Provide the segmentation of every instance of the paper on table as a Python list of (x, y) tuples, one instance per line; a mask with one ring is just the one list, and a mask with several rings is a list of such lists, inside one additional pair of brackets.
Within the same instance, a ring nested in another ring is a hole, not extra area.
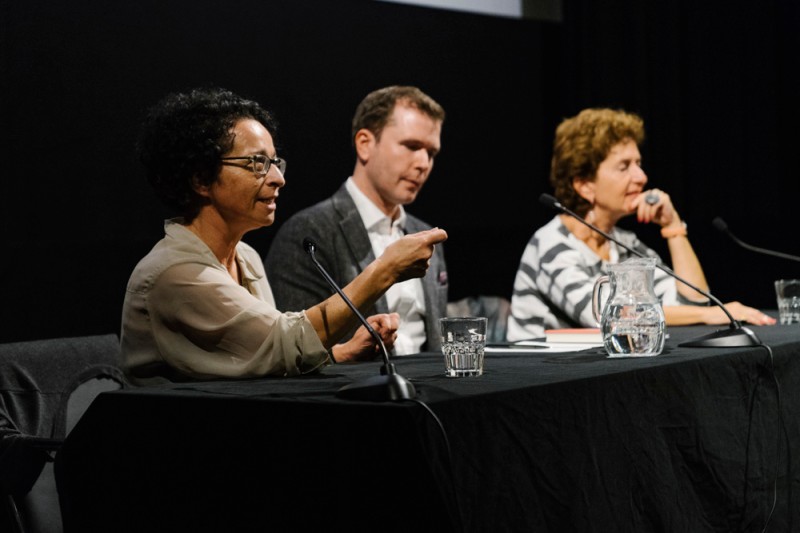
[(590, 343), (586, 344), (574, 343), (550, 343), (538, 341), (520, 341), (515, 343), (488, 345), (485, 348), (485, 353), (491, 354), (528, 353), (563, 353), (574, 352), (601, 347), (602, 344)]
[(590, 344), (602, 345), (603, 340), (600, 328), (562, 328), (560, 329), (551, 329), (545, 330), (545, 338), (547, 342)]
[[(563, 342), (546, 342), (542, 340), (526, 340), (513, 343), (493, 344), (485, 346), (485, 353), (493, 354), (530, 353), (567, 353), (599, 348), (603, 347), (603, 342), (585, 343)], [(665, 338), (669, 339), (670, 335), (666, 333)]]

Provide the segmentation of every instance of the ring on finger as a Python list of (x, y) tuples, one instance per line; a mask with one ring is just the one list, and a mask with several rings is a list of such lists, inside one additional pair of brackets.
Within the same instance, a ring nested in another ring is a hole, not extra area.
[(646, 194), (644, 199), (647, 204), (650, 205), (654, 205), (658, 203), (660, 199), (660, 197), (659, 193), (654, 191), (651, 191)]

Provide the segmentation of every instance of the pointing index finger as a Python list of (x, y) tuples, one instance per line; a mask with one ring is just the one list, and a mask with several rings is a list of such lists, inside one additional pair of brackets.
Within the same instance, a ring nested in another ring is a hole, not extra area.
[(446, 232), (442, 229), (438, 228), (434, 228), (425, 231), (423, 236), (426, 244), (431, 245), (437, 244), (446, 241), (448, 237)]

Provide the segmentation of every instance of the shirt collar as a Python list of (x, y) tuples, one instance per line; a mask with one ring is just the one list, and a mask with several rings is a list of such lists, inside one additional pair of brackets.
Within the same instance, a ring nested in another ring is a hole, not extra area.
[[(224, 271), (226, 269), (208, 247), (206, 243), (190, 230), (186, 226), (183, 218), (178, 217), (165, 220), (164, 225), (165, 233), (169, 236), (183, 242), (188, 242), (195, 250), (203, 255), (209, 263)], [(254, 282), (264, 277), (259, 268), (250, 261), (250, 257), (243, 250), (244, 243), (240, 242), (236, 245), (237, 251), (237, 259), (240, 269), (240, 274), (243, 281)]]
[(349, 177), (345, 184), (346, 189), (351, 196), (365, 226), (368, 231), (374, 231), (388, 234), (393, 226), (402, 232), (405, 228), (407, 217), (406, 213), (402, 205), (399, 206), (399, 216), (393, 221), (386, 215), (362, 192), (354, 182), (352, 177)]

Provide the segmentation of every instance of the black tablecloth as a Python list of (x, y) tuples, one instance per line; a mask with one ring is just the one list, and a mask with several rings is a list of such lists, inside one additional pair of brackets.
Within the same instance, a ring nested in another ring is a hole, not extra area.
[(484, 376), (458, 379), (444, 377), (441, 354), (423, 354), (396, 359), (397, 370), (416, 385), (419, 398), (436, 416), (417, 403), (352, 402), (333, 396), (341, 386), (378, 373), (380, 362), (336, 365), (304, 377), (194, 383), (100, 395), (67, 440), (56, 464), (67, 531), (153, 530), (153, 524), (165, 525), (164, 530), (187, 531), (202, 524), (230, 531), (297, 530), (340, 526), (351, 530), (580, 531), (761, 531), (769, 516), (771, 532), (800, 528), (800, 328), (788, 326), (753, 328), (768, 348), (683, 348), (677, 344), (713, 330), (706, 327), (672, 328), (664, 352), (658, 357), (611, 359), (601, 349), (561, 354), (531, 352), (486, 356)]

